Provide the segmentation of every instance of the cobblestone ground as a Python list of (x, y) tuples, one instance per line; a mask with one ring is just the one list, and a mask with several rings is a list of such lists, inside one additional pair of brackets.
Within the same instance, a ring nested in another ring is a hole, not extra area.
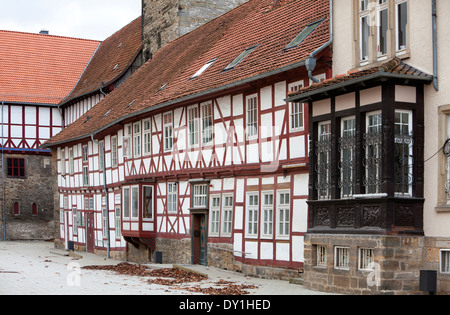
[[(318, 292), (308, 291), (303, 286), (290, 284), (286, 281), (258, 279), (246, 277), (239, 273), (204, 267), (198, 271), (208, 274), (208, 278), (198, 283), (186, 283), (167, 285), (160, 285), (161, 281), (148, 281), (151, 278), (117, 273), (113, 271), (84, 269), (85, 266), (118, 265), (121, 261), (107, 260), (103, 257), (87, 253), (79, 253), (82, 257), (78, 259), (61, 255), (61, 251), (55, 250), (52, 242), (0, 242), (0, 295), (189, 295), (207, 293), (212, 291), (194, 290), (202, 288), (211, 288), (218, 285), (222, 288), (227, 284), (240, 285), (251, 289), (245, 289), (249, 295), (303, 295), (319, 294)], [(173, 265), (148, 265), (150, 269), (159, 268), (171, 268)]]

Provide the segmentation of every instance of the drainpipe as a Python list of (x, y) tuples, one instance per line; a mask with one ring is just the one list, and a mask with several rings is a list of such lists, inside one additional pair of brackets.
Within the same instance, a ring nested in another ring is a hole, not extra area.
[(436, 4), (436, 0), (432, 0), (432, 21), (433, 27), (432, 25), (433, 31), (433, 80), (433, 84), (436, 91), (439, 91), (438, 79), (437, 72), (438, 74), (437, 65), (437, 15)]
[(104, 190), (105, 194), (106, 210), (107, 214), (106, 218), (107, 224), (107, 259), (110, 259), (110, 230), (109, 209), (109, 198), (107, 185), (106, 170), (106, 166), (105, 151), (104, 144), (99, 143), (97, 140), (94, 140), (94, 134), (91, 134), (91, 140), (98, 145), (101, 152), (99, 153), (102, 155), (103, 159), (103, 170)]
[(333, 0), (330, 0), (330, 5), (329, 3), (330, 11), (330, 37), (329, 41), (313, 52), (310, 55), (306, 60), (305, 62), (306, 70), (307, 68), (309, 78), (314, 82), (318, 84), (319, 80), (315, 78), (312, 74), (316, 66), (316, 64), (317, 60), (316, 60), (315, 56), (327, 47), (331, 45), (333, 42)]
[(2, 100), (2, 104), (1, 111), (2, 109), (1, 120), (1, 129), (2, 127), (1, 136), (1, 146), (2, 154), (1, 152), (2, 160), (2, 210), (2, 221), (3, 237), (3, 241), (6, 241), (6, 225), (5, 204), (5, 187), (4, 174), (5, 172), (4, 149), (4, 103)]

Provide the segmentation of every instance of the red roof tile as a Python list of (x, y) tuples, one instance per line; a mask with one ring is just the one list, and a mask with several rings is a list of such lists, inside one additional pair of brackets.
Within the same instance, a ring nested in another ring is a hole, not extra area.
[[(329, 13), (329, 0), (308, 1), (298, 0), (290, 2), (271, 11), (267, 11), (274, 0), (251, 0), (246, 3), (168, 44), (128, 79), (122, 86), (115, 90), (78, 120), (46, 143), (47, 146), (82, 138), (90, 135), (122, 121), (128, 117), (134, 116), (150, 110), (155, 106), (174, 104), (180, 101), (261, 77), (293, 65), (299, 65), (308, 57), (311, 52), (320, 47), (329, 40), (329, 19), (325, 19), (298, 47), (284, 51), (284, 49), (308, 24), (327, 17)], [(224, 71), (225, 67), (247, 48), (258, 44), (257, 48), (232, 70)], [(219, 59), (196, 79), (189, 80), (197, 71), (209, 61), (215, 58)], [(164, 89), (158, 92), (159, 87), (168, 84)], [(134, 100), (133, 106), (127, 106)], [(104, 117), (107, 112), (111, 113)], [(89, 120), (85, 123), (88, 115)]]
[(141, 50), (142, 37), (141, 16), (118, 31), (102, 42), (100, 46), (84, 72), (80, 78), (77, 85), (70, 94), (63, 101), (63, 105), (79, 97), (98, 90), (102, 85), (107, 86), (120, 78), (133, 62)]
[(97, 41), (29, 33), (6, 31), (0, 31), (0, 101), (24, 103), (53, 104), (58, 104), (73, 88), (99, 44)]

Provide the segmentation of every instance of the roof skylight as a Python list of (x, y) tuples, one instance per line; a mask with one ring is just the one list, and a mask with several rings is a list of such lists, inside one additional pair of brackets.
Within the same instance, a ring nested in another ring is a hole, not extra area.
[(322, 19), (317, 21), (310, 24), (293, 40), (286, 46), (285, 50), (296, 47), (304, 41), (319, 25), (323, 22), (324, 18)]
[(258, 47), (258, 45), (254, 45), (254, 46), (248, 48), (244, 50), (244, 52), (240, 54), (237, 58), (228, 65), (224, 70), (228, 70), (232, 69), (236, 66), (245, 58)]
[(190, 78), (193, 79), (198, 77), (204, 72), (216, 61), (217, 61), (217, 58), (214, 59), (209, 61), (201, 68)]

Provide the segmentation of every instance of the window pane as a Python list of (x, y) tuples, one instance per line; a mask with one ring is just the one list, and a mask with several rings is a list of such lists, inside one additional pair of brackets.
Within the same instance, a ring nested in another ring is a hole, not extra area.
[(124, 188), (123, 191), (123, 206), (124, 216), (125, 218), (129, 218), (130, 216), (129, 210), (130, 208), (130, 189), (128, 188)]
[(406, 36), (407, 14), (407, 2), (404, 2), (397, 5), (397, 40), (398, 44), (397, 46), (397, 50), (402, 50), (406, 48)]
[(133, 187), (132, 190), (132, 195), (131, 199), (132, 207), (132, 218), (138, 218), (139, 206), (139, 188), (135, 187)]
[(379, 55), (385, 55), (387, 52), (387, 39), (388, 19), (388, 10), (386, 9), (381, 11), (380, 10), (379, 17), (379, 40), (378, 38), (379, 44), (378, 51)]
[(153, 187), (149, 186), (144, 186), (143, 189), (143, 218), (146, 219), (152, 219), (153, 217)]

